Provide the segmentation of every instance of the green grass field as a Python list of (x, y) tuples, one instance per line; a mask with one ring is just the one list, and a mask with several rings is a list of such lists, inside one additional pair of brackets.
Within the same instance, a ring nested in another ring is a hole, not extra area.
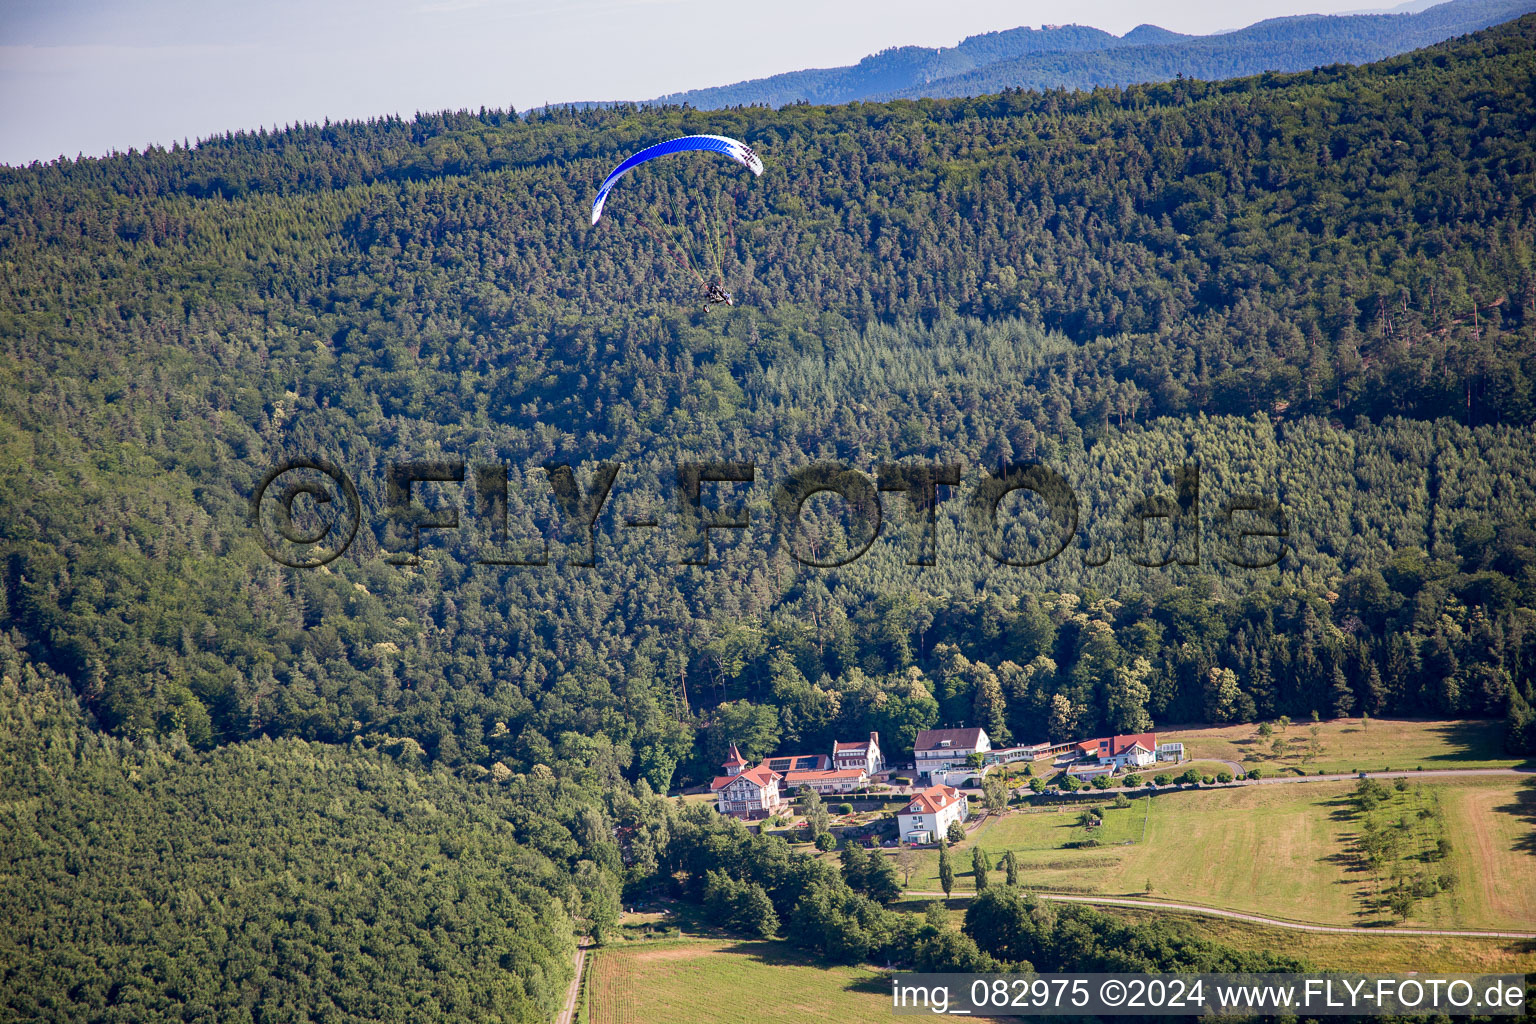
[(705, 1021), (715, 1024), (844, 1024), (848, 1022), (882, 1020), (891, 1014), (887, 987), (872, 968), (823, 966), (804, 959), (785, 943), (723, 939), (685, 939), (645, 943), (597, 951), (592, 966), (587, 1015), (592, 1024), (664, 1024)]
[[(997, 861), (1004, 850), (1015, 849), (1022, 863), (1021, 884), (1049, 891), (1144, 896), (1150, 880), (1151, 896), (1305, 922), (1354, 925), (1395, 923), (1376, 903), (1383, 882), (1360, 868), (1352, 852), (1356, 824), (1346, 798), (1354, 786), (1340, 781), (1164, 793), (1135, 799), (1129, 809), (1107, 811), (1098, 849), (1067, 849), (1066, 844), (1085, 835), (1075, 824), (1077, 810), (1011, 815), (990, 822), (954, 851), (958, 889), (972, 889), (969, 848), (978, 842)], [(1536, 929), (1536, 783), (1507, 777), (1425, 780), (1421, 785), (1438, 793), (1453, 851), (1432, 870), (1454, 876), (1454, 888), (1417, 904), (1409, 924), (1477, 929)], [(938, 890), (937, 852), (923, 851), (912, 874), (909, 889)]]
[[(1320, 770), (1332, 773), (1358, 770), (1470, 768), (1477, 767), (1510, 767), (1523, 762), (1503, 752), (1503, 722), (1492, 720), (1436, 721), (1382, 719), (1338, 719), (1317, 723), (1320, 752), (1309, 757), (1311, 721), (1296, 722), (1266, 738), (1259, 735), (1255, 724), (1159, 731), (1159, 742), (1184, 742), (1187, 756), (1194, 759), (1223, 759), (1263, 768), (1267, 774), (1302, 771), (1314, 775)], [(1272, 745), (1282, 739), (1285, 752), (1277, 756)]]

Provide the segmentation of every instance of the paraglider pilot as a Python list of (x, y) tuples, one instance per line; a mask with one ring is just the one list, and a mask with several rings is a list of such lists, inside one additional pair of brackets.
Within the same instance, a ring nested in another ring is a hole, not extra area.
[(721, 283), (718, 279), (706, 285), (705, 294), (705, 309), (712, 305), (723, 304), (734, 307), (733, 297), (731, 293), (724, 290)]

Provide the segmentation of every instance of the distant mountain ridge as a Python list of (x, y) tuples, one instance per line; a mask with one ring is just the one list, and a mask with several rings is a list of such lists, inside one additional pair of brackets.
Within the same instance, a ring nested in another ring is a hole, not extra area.
[(1417, 13), (1383, 13), (1330, 16), (1306, 15), (1266, 20), (1233, 32), (1195, 37), (1144, 24), (1121, 36), (1087, 26), (1024, 27), (972, 36), (949, 48), (906, 46), (883, 50), (849, 66), (789, 72), (765, 78), (665, 95), (648, 102), (711, 109), (756, 104), (778, 107), (791, 103), (838, 104), (863, 100), (981, 95), (1013, 88), (1089, 88), (1186, 77), (1213, 80), (1273, 71), (1293, 71), (1337, 63), (1364, 63), (1382, 59), (1507, 21), (1536, 10), (1536, 0), (1450, 0)]

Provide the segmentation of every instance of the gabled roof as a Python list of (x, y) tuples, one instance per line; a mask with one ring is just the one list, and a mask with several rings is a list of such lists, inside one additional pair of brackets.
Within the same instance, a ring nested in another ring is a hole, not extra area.
[(918, 733), (914, 746), (915, 751), (922, 751), (946, 749), (946, 740), (949, 748), (974, 750), (985, 730), (978, 728), (945, 729), (923, 730)]
[(936, 785), (914, 794), (911, 800), (902, 813), (913, 814), (931, 814), (948, 807), (964, 798), (956, 788), (942, 785)]
[(846, 780), (855, 781), (865, 778), (865, 772), (861, 769), (843, 769), (839, 770), (827, 769), (828, 770), (791, 771), (783, 775), (787, 786), (806, 784), (817, 781), (833, 781)]
[(1097, 749), (1100, 757), (1114, 757), (1128, 752), (1137, 746), (1149, 753), (1155, 752), (1157, 744), (1157, 734), (1150, 733), (1119, 735), (1108, 738), (1102, 738), (1097, 741)]
[(728, 755), (722, 766), (728, 768), (745, 766), (747, 762), (740, 753), (737, 746), (734, 742), (730, 744)]
[(877, 732), (872, 732), (867, 740), (847, 742), (834, 741), (834, 755), (842, 753), (853, 754), (866, 751), (872, 746), (878, 746), (878, 736)]
[(711, 791), (717, 791), (739, 780), (746, 780), (759, 789), (766, 787), (769, 783), (781, 776), (763, 764), (735, 775), (715, 777), (711, 784)]

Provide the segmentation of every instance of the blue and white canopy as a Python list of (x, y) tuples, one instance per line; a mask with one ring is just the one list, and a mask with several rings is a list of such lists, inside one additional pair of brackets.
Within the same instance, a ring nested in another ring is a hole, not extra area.
[(745, 143), (728, 137), (712, 135), (688, 135), (650, 146), (627, 158), (608, 175), (598, 192), (592, 209), (591, 222), (595, 226), (601, 217), (607, 197), (620, 178), (634, 167), (658, 157), (689, 151), (715, 152), (726, 156), (759, 176), (764, 172), (763, 162)]

